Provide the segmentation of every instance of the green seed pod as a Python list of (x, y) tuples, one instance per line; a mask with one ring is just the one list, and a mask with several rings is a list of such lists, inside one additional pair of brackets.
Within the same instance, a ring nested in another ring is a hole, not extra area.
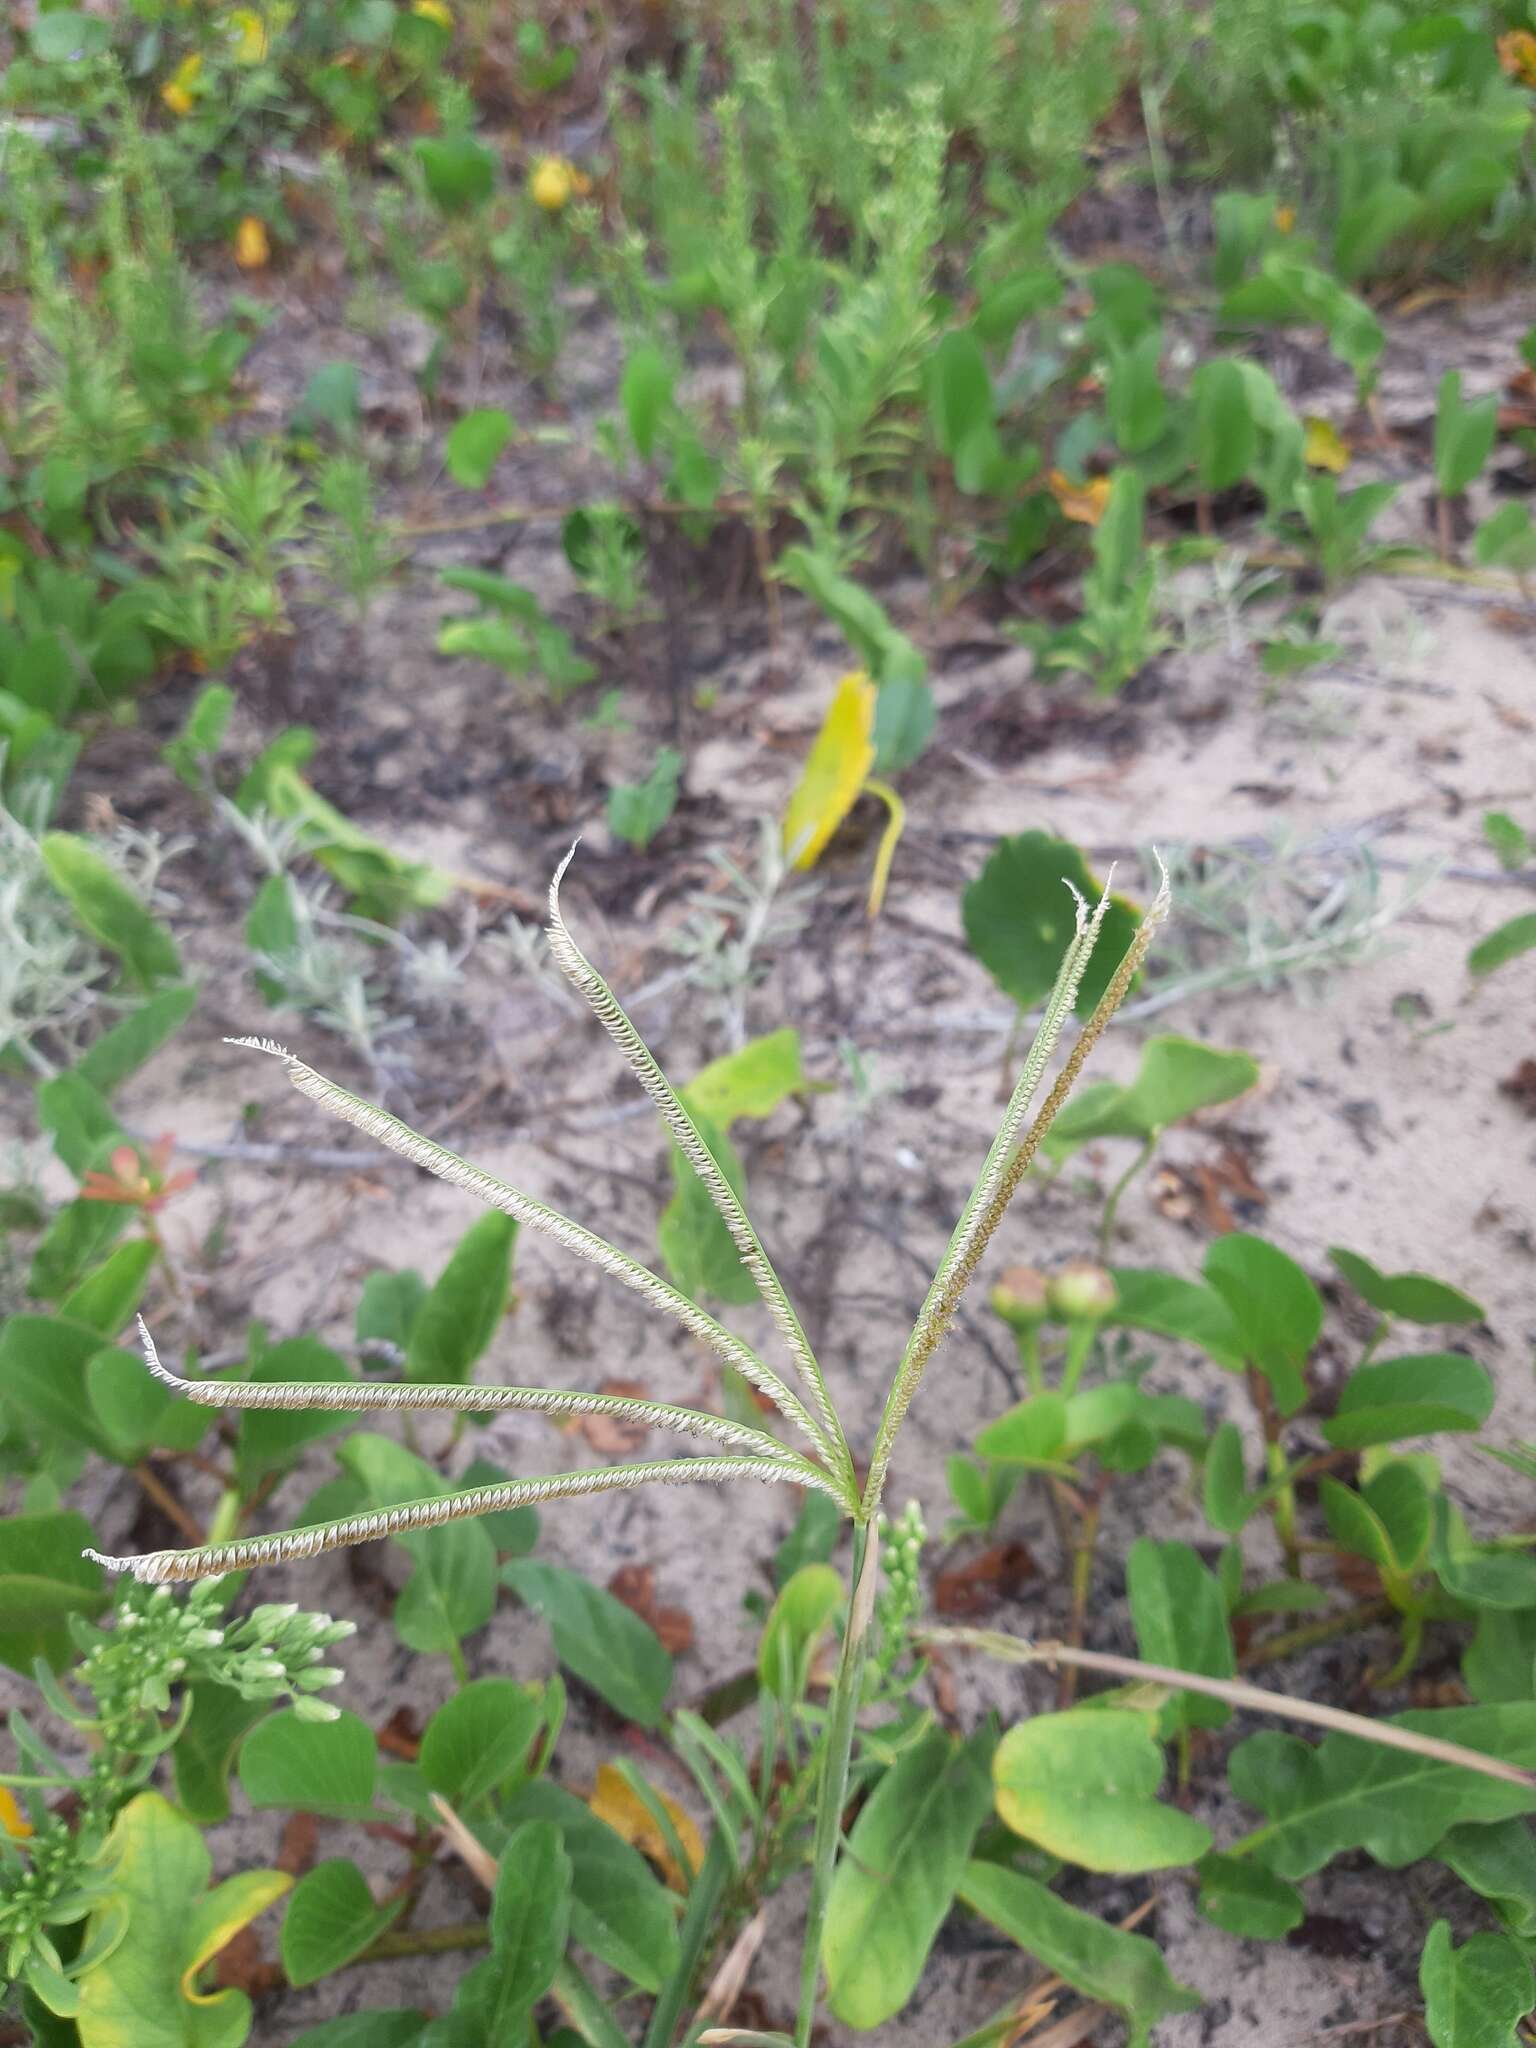
[(1037, 1268), (1022, 1265), (1008, 1268), (991, 1292), (990, 1303), (995, 1312), (1016, 1331), (1035, 1328), (1047, 1321), (1054, 1310), (1049, 1298), (1049, 1283), (1046, 1275)]
[(1118, 1302), (1118, 1293), (1110, 1273), (1092, 1261), (1078, 1260), (1070, 1262), (1051, 1278), (1048, 1288), (1048, 1300), (1051, 1311), (1065, 1322), (1099, 1323), (1113, 1312)]

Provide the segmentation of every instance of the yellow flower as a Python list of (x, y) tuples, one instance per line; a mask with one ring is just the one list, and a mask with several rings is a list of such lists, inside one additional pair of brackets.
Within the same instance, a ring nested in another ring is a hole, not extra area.
[(31, 1836), (34, 1830), (23, 1814), (18, 1802), (8, 1787), (0, 1783), (0, 1831), (15, 1839), (23, 1839)]
[(413, 0), (412, 13), (435, 22), (447, 31), (453, 28), (453, 17), (450, 8), (445, 4), (445, 0)]
[(536, 205), (548, 213), (556, 213), (562, 210), (573, 195), (578, 193), (587, 182), (580, 178), (569, 161), (557, 156), (548, 156), (538, 160), (530, 173), (528, 190)]
[(235, 61), (244, 65), (253, 65), (262, 61), (267, 55), (269, 44), (266, 26), (261, 16), (252, 10), (239, 7), (228, 16), (231, 45)]
[(252, 270), (265, 268), (270, 259), (270, 243), (265, 225), (259, 217), (247, 214), (238, 224), (234, 240), (235, 262), (243, 269)]
[(1047, 485), (1066, 519), (1096, 527), (1101, 521), (1108, 502), (1112, 486), (1109, 477), (1095, 476), (1079, 486), (1062, 472), (1054, 469), (1047, 476)]
[(1536, 88), (1536, 35), (1529, 30), (1515, 29), (1497, 38), (1496, 49), (1500, 67), (1511, 78), (1528, 87)]
[(168, 109), (179, 117), (187, 116), (194, 104), (193, 90), (202, 68), (202, 57), (194, 52), (183, 60), (161, 90), (160, 97)]

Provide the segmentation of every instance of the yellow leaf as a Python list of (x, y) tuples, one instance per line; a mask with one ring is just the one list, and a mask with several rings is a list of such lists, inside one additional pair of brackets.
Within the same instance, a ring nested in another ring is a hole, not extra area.
[(1066, 519), (1096, 527), (1100, 523), (1108, 502), (1112, 486), (1109, 477), (1094, 477), (1081, 484), (1075, 483), (1062, 472), (1054, 469), (1047, 476), (1047, 485)]
[(278, 1870), (259, 1870), (236, 1874), (196, 1901), (187, 1917), (187, 1957), (179, 1983), (185, 1997), (197, 2005), (214, 2005), (225, 1995), (219, 1990), (203, 1993), (196, 1990), (196, 1974), (246, 1925), (291, 1889), (293, 1878)]
[(160, 92), (161, 101), (180, 118), (191, 111), (194, 103), (193, 90), (202, 68), (202, 57), (194, 52), (182, 61)]
[(1342, 474), (1350, 462), (1350, 448), (1332, 423), (1322, 417), (1308, 416), (1304, 422), (1304, 459), (1308, 467)]
[(1529, 30), (1516, 29), (1498, 37), (1496, 44), (1497, 55), (1501, 70), (1519, 83), (1536, 89), (1536, 35)]
[(670, 1888), (683, 1893), (704, 1859), (704, 1846), (695, 1823), (673, 1800), (653, 1787), (649, 1788), (671, 1822), (690, 1869), (685, 1875), (660, 1824), (617, 1766), (606, 1763), (599, 1768), (596, 1784), (588, 1802), (591, 1811), (657, 1865)]
[(7, 1786), (0, 1784), (0, 1830), (14, 1839), (23, 1839), (32, 1835), (34, 1831), (14, 1795)]
[(412, 13), (435, 22), (445, 29), (452, 30), (453, 18), (450, 8), (441, 0), (413, 0)]
[(228, 17), (232, 53), (236, 62), (245, 65), (257, 64), (266, 57), (268, 50), (268, 37), (265, 23), (260, 15), (251, 9), (237, 8)]
[(842, 677), (786, 811), (782, 843), (797, 869), (810, 869), (858, 797), (875, 757), (873, 734), (877, 689), (865, 673), (857, 670)]
[(237, 227), (234, 242), (236, 264), (243, 269), (263, 269), (270, 261), (270, 245), (266, 228), (260, 217), (249, 215), (242, 218)]
[(546, 212), (556, 213), (562, 210), (577, 189), (576, 176), (570, 163), (560, 156), (545, 156), (537, 162), (530, 173), (528, 190), (536, 205)]
[(1295, 227), (1296, 217), (1295, 208), (1288, 204), (1281, 204), (1276, 207), (1273, 217), (1274, 226), (1282, 234), (1290, 234)]
[(206, 1992), (196, 1989), (196, 1973), (248, 1922), (291, 1888), (287, 1874), (268, 1870), (249, 1871), (205, 1892), (212, 1861), (199, 1829), (157, 1792), (144, 1791), (131, 1800), (115, 1821), (106, 1848), (111, 1883), (96, 1899), (84, 1933), (87, 1945), (126, 1913), (127, 1935), (79, 1979), (80, 2003), (76, 2023), (82, 2048), (188, 2048), (189, 2042), (245, 2040), (252, 2007), (246, 1992), (233, 1987)]
[(867, 902), (867, 914), (872, 919), (877, 917), (883, 904), (894, 854), (906, 822), (906, 808), (896, 791), (884, 782), (870, 778), (865, 787), (887, 806), (888, 820), (879, 844)]

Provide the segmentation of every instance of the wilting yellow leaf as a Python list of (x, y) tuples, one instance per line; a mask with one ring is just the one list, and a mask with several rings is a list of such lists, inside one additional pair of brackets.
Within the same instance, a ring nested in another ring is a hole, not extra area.
[(1304, 459), (1308, 467), (1341, 475), (1348, 466), (1351, 456), (1349, 447), (1332, 423), (1322, 417), (1308, 416), (1304, 422)]
[(590, 1810), (657, 1865), (670, 1888), (685, 1893), (689, 1880), (703, 1862), (704, 1846), (695, 1823), (672, 1799), (652, 1786), (653, 1795), (668, 1817), (690, 1868), (685, 1875), (658, 1821), (614, 1764), (601, 1765), (589, 1802)]
[(1047, 476), (1047, 485), (1066, 519), (1096, 527), (1100, 523), (1108, 502), (1112, 486), (1109, 477), (1094, 477), (1081, 484), (1075, 483), (1062, 472), (1052, 469)]
[(783, 845), (797, 869), (810, 869), (856, 800), (875, 759), (873, 735), (877, 689), (866, 673), (857, 670), (842, 677), (785, 814)]
[(1500, 67), (1507, 75), (1526, 86), (1536, 88), (1536, 34), (1524, 29), (1514, 29), (1497, 38), (1496, 48)]
[(1295, 208), (1287, 203), (1276, 206), (1273, 217), (1274, 226), (1282, 234), (1289, 234), (1293, 231), (1296, 220)]
[(263, 269), (270, 260), (270, 244), (265, 224), (258, 216), (249, 215), (242, 218), (237, 227), (234, 242), (235, 261), (243, 269)]
[(202, 57), (195, 52), (184, 59), (160, 91), (162, 102), (179, 117), (189, 113), (194, 105), (193, 89), (202, 68)]
[(866, 783), (866, 788), (886, 805), (888, 816), (887, 824), (879, 842), (867, 903), (867, 913), (871, 919), (877, 917), (883, 904), (894, 854), (906, 822), (906, 808), (896, 791), (884, 782), (871, 778)]
[(452, 30), (453, 18), (450, 8), (441, 0), (413, 0), (412, 13), (435, 22), (445, 29)]
[(268, 37), (265, 24), (261, 16), (251, 9), (237, 8), (228, 17), (232, 53), (237, 63), (251, 65), (261, 62), (268, 53)]
[(0, 1830), (15, 1839), (21, 1839), (31, 1836), (34, 1831), (9, 1787), (0, 1784)]

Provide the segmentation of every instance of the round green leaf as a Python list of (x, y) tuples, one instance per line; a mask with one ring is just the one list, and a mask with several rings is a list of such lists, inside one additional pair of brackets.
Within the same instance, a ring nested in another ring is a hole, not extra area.
[(1163, 1754), (1153, 1732), (1156, 1718), (1115, 1709), (1080, 1708), (1037, 1716), (1008, 1730), (998, 1747), (993, 1768), (998, 1813), (1014, 1832), (1071, 1862), (1096, 1871), (1139, 1872), (1197, 1861), (1212, 1846), (1208, 1829), (1190, 1817), (1157, 1802), (1156, 1793), (1164, 1772)]
[(268, 1716), (247, 1737), (240, 1751), (238, 1776), (254, 1808), (281, 1807), (341, 1818), (362, 1818), (372, 1815), (376, 1768), (376, 1745), (372, 1730), (356, 1715), (343, 1709), (333, 1722), (306, 1721), (290, 1708)]
[[(1001, 840), (978, 877), (964, 893), (963, 916), (967, 944), (1003, 992), (1022, 1009), (1028, 1010), (1048, 997), (1075, 927), (1074, 887), (1090, 902), (1097, 901), (1103, 885), (1092, 875), (1079, 849), (1040, 830)], [(1118, 966), (1141, 920), (1129, 901), (1116, 896), (1107, 911), (1099, 940), (1080, 987), (1076, 1008), (1081, 1017), (1091, 1013)]]
[(1473, 1360), (1456, 1353), (1433, 1353), (1398, 1357), (1362, 1367), (1345, 1383), (1334, 1416), (1322, 1427), (1326, 1440), (1336, 1448), (1356, 1449), (1440, 1432), (1476, 1430), (1487, 1418), (1495, 1401), (1491, 1376)]
[(280, 1948), (284, 1970), (294, 1987), (308, 1985), (339, 1969), (363, 1951), (395, 1920), (406, 1901), (403, 1894), (381, 1907), (376, 1905), (362, 1872), (349, 1859), (339, 1858), (319, 1863), (301, 1879), (290, 1898), (281, 1933)]

